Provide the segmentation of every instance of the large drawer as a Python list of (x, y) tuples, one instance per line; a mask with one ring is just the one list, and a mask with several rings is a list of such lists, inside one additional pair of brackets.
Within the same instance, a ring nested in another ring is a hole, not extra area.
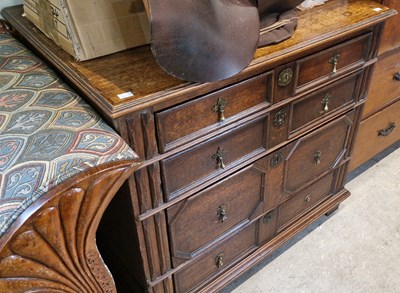
[(209, 188), (173, 206), (167, 210), (173, 260), (175, 266), (186, 260), (191, 258), (207, 244), (211, 244), (221, 238), (225, 232), (230, 231), (232, 228), (244, 225), (261, 214), (263, 210), (264, 198), (265, 196), (266, 172), (256, 166), (251, 165)]
[(394, 99), (400, 96), (400, 49), (392, 54), (378, 61), (375, 66), (372, 78), (369, 92), (368, 97), (364, 110), (363, 117), (367, 117), (374, 113), (380, 108)]
[(361, 122), (358, 134), (356, 138), (353, 154), (349, 169), (353, 170), (400, 139), (400, 99), (395, 103), (381, 111), (373, 115)]
[(291, 104), (291, 114), (289, 131), (291, 135), (301, 129), (311, 124), (319, 122), (321, 118), (326, 118), (354, 105), (359, 98), (359, 91), (362, 78), (362, 71), (349, 76), (333, 84), (315, 92), (296, 101)]
[(364, 64), (368, 57), (372, 34), (368, 33), (359, 37), (338, 45), (323, 51), (299, 60), (297, 63), (297, 74), (296, 91), (299, 91), (310, 86), (313, 82), (324, 81), (333, 76), (339, 75), (347, 70), (351, 68), (355, 68)]
[(210, 180), (216, 176), (237, 165), (244, 162), (255, 155), (262, 153), (267, 149), (268, 115), (265, 115), (230, 131), (202, 143), (197, 146), (180, 153), (161, 161), (162, 173), (164, 189), (164, 193), (167, 199), (173, 198), (192, 188)]
[(257, 110), (268, 106), (272, 95), (272, 73), (266, 73), (242, 82), (213, 93), (156, 114), (157, 130), (160, 150), (163, 152), (182, 144), (203, 134), (213, 129), (222, 127), (251, 113)]
[(176, 292), (188, 292), (201, 282), (206, 282), (208, 278), (215, 276), (221, 273), (233, 263), (236, 261), (241, 259), (253, 251), (258, 247), (258, 222), (255, 222), (235, 236), (219, 245), (187, 266), (183, 269), (177, 272), (174, 276)]

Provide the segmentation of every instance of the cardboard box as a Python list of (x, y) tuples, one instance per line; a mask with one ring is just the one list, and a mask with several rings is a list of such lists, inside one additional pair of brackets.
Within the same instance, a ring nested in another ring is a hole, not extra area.
[(51, 39), (66, 51), (72, 55), (78, 60), (82, 61), (102, 56), (146, 44), (150, 43), (150, 26), (146, 12), (147, 2), (142, 0), (24, 0), (24, 11), (27, 18)]

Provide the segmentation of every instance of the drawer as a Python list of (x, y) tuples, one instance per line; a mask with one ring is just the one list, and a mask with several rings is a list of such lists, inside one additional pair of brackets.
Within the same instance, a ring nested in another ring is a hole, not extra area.
[(266, 73), (261, 75), (208, 95), (183, 104), (156, 114), (156, 119), (160, 150), (164, 152), (195, 138), (216, 128), (219, 128), (225, 125), (241, 118), (259, 109), (267, 107), (272, 94), (272, 74)]
[(301, 128), (319, 120), (330, 116), (355, 104), (359, 97), (359, 91), (362, 78), (362, 71), (345, 78), (335, 83), (301, 99), (295, 101), (291, 106), (290, 133), (292, 134)]
[[(258, 223), (255, 222), (232, 238), (222, 243), (181, 270), (175, 273), (174, 277), (176, 292), (187, 292), (202, 282), (206, 283), (211, 278), (216, 276), (225, 270), (230, 267), (230, 265), (241, 259), (257, 248), (258, 238)], [(197, 292), (199, 290), (193, 290)]]
[[(395, 16), (390, 18), (385, 22), (385, 26), (381, 37), (381, 41), (379, 53), (382, 53), (398, 47), (400, 46), (400, 24), (399, 26), (400, 18), (400, 13)], [(394, 9), (400, 11), (400, 0), (384, 0), (383, 3), (386, 6)]]
[[(400, 50), (398, 50), (394, 53), (378, 61), (375, 66), (371, 81), (371, 85), (369, 91), (368, 98), (365, 106), (364, 111), (363, 117), (368, 117), (390, 101), (400, 96)], [(396, 74), (399, 74), (398, 79), (396, 79)]]
[(353, 170), (382, 151), (396, 142), (400, 140), (400, 99), (395, 103), (381, 111), (373, 115), (361, 122), (359, 130), (356, 139), (352, 158), (349, 169)]
[(297, 91), (310, 87), (312, 82), (320, 82), (325, 81), (331, 77), (338, 75), (353, 68), (360, 67), (364, 64), (368, 57), (372, 34), (369, 33), (356, 38), (323, 51), (299, 60), (297, 63), (297, 80), (296, 87)]
[(244, 225), (262, 213), (265, 194), (264, 188), (267, 174), (253, 165), (240, 171), (211, 187), (175, 205), (167, 210), (172, 254), (175, 267), (186, 260), (192, 258), (195, 252), (198, 253), (198, 250), (211, 242), (215, 242), (235, 226)]
[(278, 231), (283, 230), (285, 224), (310, 210), (320, 202), (333, 194), (334, 176), (333, 172), (328, 175), (317, 181), (317, 182), (293, 196), (288, 200), (279, 206), (278, 211)]
[(259, 118), (207, 141), (192, 148), (161, 161), (163, 183), (164, 189), (164, 193), (167, 199), (175, 198), (177, 196), (188, 190), (206, 182), (212, 181), (216, 176), (256, 155), (266, 151), (267, 147), (268, 117), (265, 115)]
[(351, 132), (355, 115), (353, 110), (347, 114), (340, 117), (327, 125), (308, 135), (297, 140), (286, 159), (285, 164), (283, 189), (286, 193), (290, 194), (294, 193), (305, 184), (311, 181), (338, 166), (347, 155), (347, 150), (349, 142), (349, 136)]

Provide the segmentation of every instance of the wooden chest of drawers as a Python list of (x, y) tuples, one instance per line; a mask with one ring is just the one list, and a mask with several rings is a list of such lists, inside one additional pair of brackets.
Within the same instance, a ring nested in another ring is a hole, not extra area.
[[(399, 61), (400, 55), (400, 16), (398, 15), (389, 20), (386, 24), (381, 37), (381, 44), (379, 49), (378, 60), (375, 66), (373, 73), (367, 101), (366, 102), (359, 133), (357, 137), (354, 149), (354, 157), (349, 167), (350, 172), (393, 144), (400, 140), (399, 114), (400, 100), (400, 65)], [(377, 2), (400, 11), (400, 2), (395, 0), (382, 0)]]
[[(98, 233), (99, 245), (116, 281), (119, 292), (215, 292), (241, 274), (321, 216), (335, 209), (350, 193), (343, 187), (370, 79), (372, 65), (376, 62), (379, 40), (384, 20), (396, 12), (372, 1), (341, 1), (333, 0), (322, 6), (301, 14), (298, 29), (292, 38), (280, 44), (259, 49), (254, 60), (247, 69), (232, 78), (215, 83), (192, 84), (177, 80), (163, 73), (154, 60), (147, 46), (82, 63), (76, 62), (55, 46), (19, 15), (19, 8), (6, 10), (5, 16), (30, 46), (41, 54), (108, 119), (141, 157), (144, 165), (129, 180), (111, 204)], [(131, 93), (133, 97), (121, 100), (118, 94)]]

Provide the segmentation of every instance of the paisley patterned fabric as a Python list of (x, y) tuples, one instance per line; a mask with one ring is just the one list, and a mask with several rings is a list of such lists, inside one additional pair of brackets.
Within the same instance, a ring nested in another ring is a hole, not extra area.
[(95, 113), (93, 109), (62, 82), (53, 71), (10, 35), (0, 35), (0, 236), (4, 234), (15, 219), (36, 200), (54, 186), (76, 174), (94, 166), (113, 161), (125, 159), (135, 159), (135, 154), (119, 136)]

